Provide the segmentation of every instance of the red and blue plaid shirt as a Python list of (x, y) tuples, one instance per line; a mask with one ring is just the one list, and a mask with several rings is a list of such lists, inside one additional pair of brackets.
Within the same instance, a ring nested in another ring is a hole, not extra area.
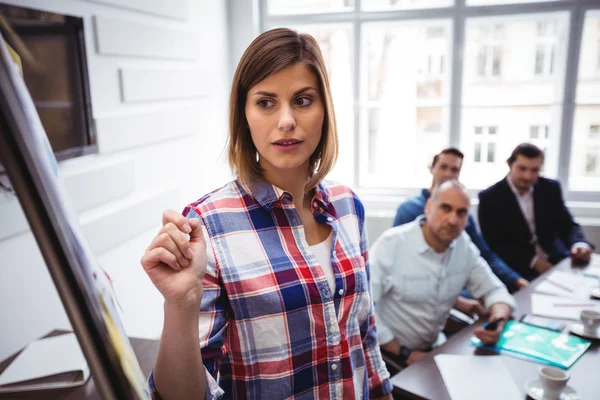
[[(389, 374), (382, 360), (377, 339), (373, 304), (370, 294), (368, 257), (363, 205), (354, 193), (345, 186), (324, 182), (318, 185), (311, 203), (314, 216), (319, 223), (330, 225), (333, 229), (331, 261), (335, 275), (335, 291), (331, 292), (326, 276), (306, 241), (304, 229), (290, 193), (266, 183), (257, 184), (249, 194), (236, 180), (185, 208), (183, 215), (201, 220), (207, 242), (208, 263), (200, 312), (200, 345), (208, 380), (206, 398), (263, 399), (355, 399), (384, 396), (392, 391)], [(155, 392), (152, 375), (149, 380), (150, 388)]]

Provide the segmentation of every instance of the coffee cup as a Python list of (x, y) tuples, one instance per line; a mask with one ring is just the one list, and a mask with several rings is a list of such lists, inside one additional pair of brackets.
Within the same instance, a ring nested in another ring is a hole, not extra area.
[(570, 378), (570, 374), (566, 371), (553, 367), (542, 367), (539, 372), (539, 377), (543, 390), (543, 399), (559, 399), (562, 392)]
[(584, 328), (584, 332), (591, 335), (597, 335), (598, 328), (600, 325), (600, 312), (592, 310), (582, 310), (580, 314), (580, 319), (582, 322)]

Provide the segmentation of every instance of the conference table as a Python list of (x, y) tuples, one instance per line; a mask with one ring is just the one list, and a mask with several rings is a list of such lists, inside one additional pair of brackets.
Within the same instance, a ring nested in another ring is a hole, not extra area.
[[(451, 354), (469, 356), (487, 356), (502, 357), (514, 381), (520, 390), (523, 399), (528, 398), (525, 388), (527, 382), (538, 377), (538, 372), (542, 365), (508, 356), (495, 354), (469, 346), (469, 341), (473, 335), (473, 331), (484, 322), (479, 321), (464, 328), (453, 336), (446, 342), (432, 351), (422, 360), (402, 370), (391, 379), (394, 389), (394, 399), (416, 399), (451, 400), (448, 392), (433, 358), (437, 354)], [(569, 370), (571, 377), (568, 385), (575, 389), (582, 399), (600, 399), (600, 348), (599, 341), (594, 341), (589, 349), (584, 354)], [(573, 266), (570, 259), (565, 259), (549, 271), (534, 280), (527, 288), (520, 290), (514, 294), (517, 305), (513, 317), (516, 321), (523, 315), (531, 312), (530, 296), (535, 290), (535, 286), (544, 280), (546, 275), (557, 269), (579, 273), (583, 272), (587, 267), (581, 267)], [(593, 255), (597, 260), (600, 255)], [(564, 321), (570, 323), (576, 321)], [(465, 386), (470, 383), (464, 382)]]

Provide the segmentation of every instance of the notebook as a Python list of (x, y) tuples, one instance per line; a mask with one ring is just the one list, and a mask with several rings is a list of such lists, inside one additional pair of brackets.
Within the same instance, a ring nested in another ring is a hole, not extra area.
[(542, 364), (548, 365), (568, 370), (585, 352), (590, 346), (592, 342), (564, 332), (558, 332), (518, 322), (509, 320), (498, 342), (494, 345), (484, 345), (475, 335), (471, 339), (470, 344), (476, 347)]

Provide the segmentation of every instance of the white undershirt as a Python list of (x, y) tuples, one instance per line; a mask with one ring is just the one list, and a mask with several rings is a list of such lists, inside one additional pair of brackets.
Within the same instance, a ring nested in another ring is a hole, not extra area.
[(332, 242), (332, 235), (333, 229), (330, 233), (326, 240), (316, 245), (309, 246), (311, 250), (317, 259), (327, 279), (331, 292), (334, 292), (336, 286), (335, 283), (335, 275), (333, 269), (331, 260)]

